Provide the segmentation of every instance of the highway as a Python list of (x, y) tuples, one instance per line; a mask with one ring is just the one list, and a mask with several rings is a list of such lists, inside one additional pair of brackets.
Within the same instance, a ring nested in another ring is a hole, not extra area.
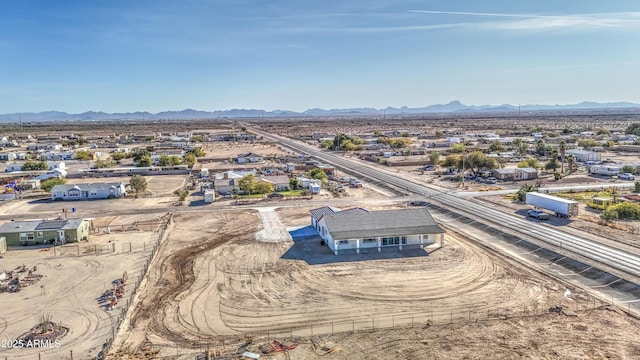
[(631, 275), (640, 277), (640, 256), (586, 239), (555, 229), (540, 225), (534, 222), (528, 221), (522, 217), (504, 213), (455, 195), (431, 188), (358, 163), (343, 158), (330, 153), (324, 152), (284, 137), (261, 131), (251, 128), (257, 133), (280, 144), (300, 153), (307, 154), (332, 164), (352, 171), (423, 197), (429, 202), (436, 203), (441, 207), (461, 215), (470, 216), (499, 226), (533, 238), (561, 249), (567, 250), (588, 259), (605, 265)]

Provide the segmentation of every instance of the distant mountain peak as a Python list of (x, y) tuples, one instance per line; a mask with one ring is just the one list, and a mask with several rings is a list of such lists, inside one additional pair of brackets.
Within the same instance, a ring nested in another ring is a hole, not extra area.
[(562, 111), (571, 110), (582, 111), (616, 109), (636, 109), (640, 112), (640, 104), (625, 102), (619, 102), (601, 103), (585, 101), (577, 104), (555, 105), (520, 105), (516, 106), (508, 104), (496, 105), (465, 105), (457, 99), (445, 104), (438, 104), (415, 108), (404, 106), (399, 108), (389, 107), (381, 109), (369, 108), (322, 109), (318, 108), (313, 108), (300, 112), (279, 109), (271, 111), (267, 111), (259, 109), (241, 109), (219, 110), (213, 112), (190, 109), (186, 109), (179, 111), (165, 111), (154, 114), (146, 111), (142, 111), (123, 113), (107, 113), (100, 111), (88, 111), (78, 114), (72, 114), (56, 111), (48, 111), (37, 113), (22, 113), (0, 114), (0, 122), (19, 122), (74, 121), (127, 120), (136, 119), (163, 120), (182, 119), (180, 120), (201, 119), (234, 118), (285, 117), (341, 116), (351, 116), (408, 114), (464, 113), (466, 114), (476, 112), (481, 113), (485, 112), (506, 113), (520, 110), (525, 111)]

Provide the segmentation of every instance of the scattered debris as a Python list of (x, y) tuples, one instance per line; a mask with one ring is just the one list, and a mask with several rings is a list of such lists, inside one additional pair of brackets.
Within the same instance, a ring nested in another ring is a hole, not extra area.
[(561, 313), (563, 309), (562, 306), (558, 306), (560, 305), (556, 306), (551, 308), (549, 308), (549, 312), (560, 313)]
[(24, 264), (11, 271), (7, 271), (0, 273), (0, 292), (18, 292), (23, 288), (33, 284), (41, 279), (43, 275), (34, 273), (37, 271), (37, 265), (32, 268), (27, 268)]
[(260, 345), (260, 349), (263, 353), (268, 354), (274, 352), (278, 352), (292, 350), (296, 348), (297, 344), (289, 341), (281, 342), (277, 340), (274, 340), (270, 343)]

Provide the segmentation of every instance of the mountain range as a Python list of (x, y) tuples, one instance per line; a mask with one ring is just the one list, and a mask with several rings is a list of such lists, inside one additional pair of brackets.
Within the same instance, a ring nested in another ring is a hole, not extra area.
[(0, 122), (88, 121), (111, 120), (178, 120), (231, 118), (292, 117), (314, 117), (382, 115), (468, 113), (495, 113), (551, 111), (584, 111), (618, 109), (640, 109), (640, 104), (625, 102), (599, 103), (593, 102), (582, 102), (577, 104), (555, 105), (528, 105), (516, 106), (508, 104), (498, 105), (465, 105), (456, 100), (445, 104), (436, 104), (423, 107), (411, 108), (404, 106), (399, 108), (389, 107), (383, 109), (365, 108), (332, 109), (328, 110), (316, 108), (300, 112), (285, 110), (266, 111), (257, 109), (242, 109), (220, 110), (211, 112), (188, 109), (180, 111), (167, 111), (154, 114), (149, 112), (110, 113), (90, 111), (78, 114), (70, 114), (65, 112), (53, 111), (34, 113), (22, 113), (0, 114)]

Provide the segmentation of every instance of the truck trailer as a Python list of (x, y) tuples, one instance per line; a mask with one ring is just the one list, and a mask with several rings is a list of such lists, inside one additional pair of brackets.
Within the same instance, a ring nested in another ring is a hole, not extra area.
[(557, 217), (572, 217), (578, 215), (578, 202), (550, 195), (537, 192), (528, 192), (526, 195), (526, 203), (538, 208), (549, 210), (554, 212)]

